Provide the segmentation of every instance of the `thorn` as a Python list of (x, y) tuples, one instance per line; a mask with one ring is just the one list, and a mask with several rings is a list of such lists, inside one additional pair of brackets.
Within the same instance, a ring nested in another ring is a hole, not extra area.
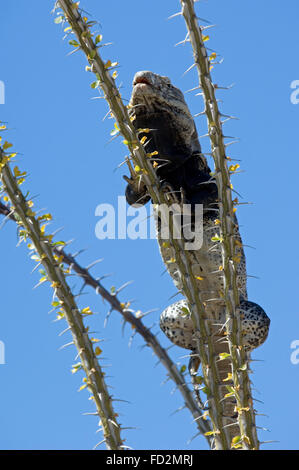
[(221, 117), (223, 117), (234, 120), (239, 120), (239, 118), (234, 116), (228, 115), (221, 113), (220, 112)]
[(189, 71), (193, 69), (193, 66), (194, 68), (196, 64), (194, 62), (183, 74), (184, 77)]
[(66, 244), (63, 246), (68, 246), (69, 245), (75, 241), (75, 239), (72, 239), (70, 240), (64, 243)]
[[(195, 16), (197, 20), (202, 21), (208, 24), (212, 23), (210, 21), (200, 17), (196, 16)], [(201, 28), (201, 26), (198, 27)]]
[(64, 345), (57, 349), (60, 350), (61, 350), (71, 345), (74, 345), (74, 341), (72, 341)]
[(132, 404), (132, 402), (122, 399), (120, 399), (112, 398), (113, 403), (114, 401), (117, 402), (123, 402), (128, 404)]
[(119, 293), (120, 292), (129, 285), (133, 283), (135, 281), (129, 281), (127, 282), (121, 286), (121, 287), (117, 289), (115, 295), (118, 295)]
[(77, 47), (73, 50), (66, 54), (67, 57), (75, 53), (80, 50), (81, 50), (81, 46), (80, 46), (78, 47)]
[(89, 270), (92, 268), (92, 267), (101, 262), (105, 259), (104, 258), (100, 258), (102, 259), (99, 259), (93, 262), (84, 269)]
[(141, 319), (151, 313), (159, 311), (160, 309), (157, 308), (155, 309), (148, 310), (148, 311), (141, 314), (140, 317), (137, 317)]
[(109, 140), (105, 142), (105, 147), (109, 145), (110, 143), (122, 135), (120, 133), (119, 131), (116, 135), (112, 136)]
[(6, 215), (2, 222), (0, 226), (0, 230), (1, 229), (4, 227), (8, 220), (12, 219), (12, 217), (11, 217), (13, 213), (13, 211), (10, 211), (9, 214)]
[(175, 17), (182, 15), (182, 11), (178, 12), (168, 17), (167, 20), (173, 19)]
[(259, 441), (260, 444), (274, 443), (278, 443), (281, 441), (273, 440), (269, 440), (267, 441)]
[(58, 334), (58, 336), (61, 336), (68, 331), (71, 330), (71, 327), (69, 327), (67, 328)]
[(41, 266), (42, 262), (40, 262), (42, 261), (38, 262), (36, 266), (35, 266), (31, 272), (31, 274), (35, 271)]
[(174, 346), (175, 348), (175, 344), (171, 344), (171, 345), (165, 348), (163, 348), (167, 351), (173, 348)]
[(107, 117), (107, 115), (108, 117), (111, 112), (111, 109), (109, 108), (108, 112), (106, 114), (103, 118), (102, 121), (104, 121)]
[(122, 323), (122, 337), (124, 337), (124, 332), (127, 321), (125, 319)]
[(184, 92), (184, 93), (188, 93), (192, 91), (194, 91), (198, 89), (202, 89), (203, 88), (199, 85), (195, 87)]
[(38, 284), (37, 284), (32, 288), (35, 289), (44, 283), (46, 281), (40, 281), (42, 282), (38, 282)]
[(197, 433), (187, 441), (187, 445), (188, 445), (198, 436), (202, 434), (203, 433), (199, 432)]
[(264, 402), (255, 398), (253, 398), (253, 400), (259, 403), (264, 404)]
[(119, 428), (119, 426), (115, 421), (110, 418), (108, 418), (108, 421), (112, 423), (110, 424), (112, 424), (117, 428)]
[(106, 274), (100, 277), (96, 278), (96, 281), (99, 282), (100, 282), (104, 279), (111, 276), (113, 273), (108, 273), (110, 274)]
[(240, 139), (234, 136), (227, 136), (223, 135), (221, 136), (225, 139), (229, 138), (232, 139), (236, 139), (236, 141), (240, 141)]
[(255, 427), (258, 429), (260, 429), (264, 431), (271, 432), (271, 430), (267, 428), (258, 426)]
[(106, 328), (108, 321), (109, 318), (113, 310), (112, 311), (112, 307), (108, 312), (105, 318), (104, 323), (104, 328)]
[(226, 87), (218, 86), (219, 85), (214, 85), (214, 88), (218, 90), (218, 89), (227, 90), (228, 90), (234, 87), (235, 85), (235, 83), (232, 84)]
[(186, 408), (186, 405), (183, 405), (181, 406), (175, 410), (175, 411), (170, 414), (170, 416), (172, 416)]
[[(236, 420), (235, 422), (233, 422), (224, 426), (223, 425), (223, 429), (234, 426), (237, 426), (238, 424)], [(225, 418), (227, 419), (229, 418), (234, 419), (229, 416), (227, 417)]]
[(195, 118), (200, 116), (205, 115), (206, 111), (206, 110), (203, 111), (199, 113), (193, 115), (195, 116), (192, 117), (196, 117)]
[(103, 440), (96, 444), (93, 448), (94, 451), (97, 447), (98, 447), (103, 443), (105, 442), (105, 439), (103, 439)]
[(175, 44), (175, 47), (181, 44), (185, 44), (186, 42), (190, 42), (190, 39), (188, 39), (189, 37), (189, 32), (187, 32), (187, 33), (184, 40), (179, 42)]
[(86, 249), (82, 249), (80, 250), (71, 256), (74, 258), (74, 259), (82, 253), (88, 250)]
[(178, 295), (179, 295), (182, 293), (178, 291), (172, 295), (168, 298), (168, 301), (171, 300)]
[(139, 427), (122, 427), (121, 425), (120, 429), (123, 431), (124, 430), (132, 430), (132, 429), (136, 430), (140, 430), (143, 428)]
[[(202, 414), (196, 418), (193, 419), (192, 422), (195, 422), (199, 420), (204, 418), (203, 414)], [(207, 410), (208, 412), (208, 407), (205, 411)]]
[(201, 27), (201, 31), (204, 31), (211, 28), (219, 26), (216, 24), (210, 24), (212, 25), (202, 26)]
[(187, 39), (185, 38), (184, 40), (179, 42), (175, 44), (175, 47), (180, 46), (178, 45), (184, 44), (191, 41), (189, 40), (191, 39)]
[[(129, 165), (130, 159), (132, 162), (132, 157), (128, 157), (127, 155), (124, 161), (122, 161), (116, 168), (115, 167), (113, 171), (116, 172), (117, 170), (118, 169), (126, 163), (127, 163), (129, 167)], [(131, 174), (132, 176), (132, 173)]]
[(55, 237), (57, 233), (62, 232), (60, 231), (64, 230), (64, 227), (60, 227), (62, 228), (59, 228), (55, 231), (52, 233), (53, 237)]
[(236, 143), (240, 142), (240, 139), (235, 139), (237, 140), (234, 140), (224, 145), (226, 147), (230, 146)]

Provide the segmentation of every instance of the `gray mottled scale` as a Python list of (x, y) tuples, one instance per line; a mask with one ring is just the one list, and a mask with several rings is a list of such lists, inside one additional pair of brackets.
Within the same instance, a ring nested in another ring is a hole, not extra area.
[[(186, 349), (195, 349), (195, 342), (194, 327), (188, 307), (187, 301), (183, 299), (167, 307), (162, 313), (160, 317), (160, 327), (167, 337), (175, 344)], [(252, 302), (245, 300), (240, 300), (240, 307), (237, 311), (241, 317), (242, 339), (242, 343), (246, 351), (249, 352), (264, 343), (268, 335), (269, 330), (270, 320), (262, 308), (258, 305)]]

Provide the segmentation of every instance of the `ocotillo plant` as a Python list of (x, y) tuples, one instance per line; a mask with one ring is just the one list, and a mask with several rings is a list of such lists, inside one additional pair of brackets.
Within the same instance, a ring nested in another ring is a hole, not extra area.
[[(109, 292), (98, 279), (91, 275), (89, 269), (95, 264), (93, 263), (86, 267), (81, 266), (72, 254), (66, 253), (64, 241), (52, 246), (55, 259), (61, 260), (59, 261), (69, 267), (70, 271), (75, 273), (82, 279), (84, 284), (93, 288), (96, 294), (101, 296), (110, 306), (110, 311), (117, 311), (122, 317), (124, 322), (129, 323), (133, 329), (135, 335), (137, 333), (142, 337), (144, 341), (153, 351), (161, 364), (165, 367), (168, 376), (174, 383), (181, 394), (184, 402), (184, 406), (190, 410), (199, 433), (203, 435), (207, 434), (207, 439), (210, 444), (210, 440), (209, 432), (211, 431), (208, 420), (201, 419), (203, 416), (202, 410), (197, 404), (185, 380), (183, 371), (179, 370), (175, 363), (174, 363), (165, 349), (161, 345), (157, 338), (148, 327), (147, 328), (141, 319), (149, 312), (134, 311), (130, 309), (126, 302), (121, 302), (117, 295), (121, 288), (117, 289), (114, 293)], [(13, 208), (6, 205), (0, 202), (0, 213), (7, 219), (17, 222), (18, 218)], [(3, 197), (9, 199), (7, 195)], [(31, 202), (29, 199), (29, 204), (31, 207)], [(72, 370), (78, 370), (78, 366), (77, 368)]]
[(255, 420), (245, 353), (241, 346), (241, 326), (240, 319), (236, 312), (239, 302), (239, 297), (236, 278), (236, 264), (241, 261), (237, 259), (236, 250), (238, 241), (235, 235), (235, 227), (234, 214), (236, 210), (232, 201), (230, 176), (230, 172), (233, 173), (240, 165), (231, 165), (229, 170), (227, 163), (226, 147), (222, 130), (221, 113), (218, 108), (218, 104), (215, 94), (216, 86), (212, 83), (211, 72), (211, 65), (216, 56), (214, 52), (209, 59), (204, 43), (204, 28), (199, 26), (194, 8), (194, 0), (181, 0), (182, 14), (186, 23), (188, 34), (188, 38), (193, 48), (194, 62), (198, 72), (199, 82), (205, 105), (204, 112), (207, 116), (209, 137), (211, 142), (211, 149), (215, 164), (215, 178), (217, 182), (219, 198), (219, 221), (222, 255), (222, 264), (224, 276), (224, 294), (226, 306), (226, 327), (233, 381), (232, 393), (236, 398), (237, 403), (238, 421), (240, 429), (240, 436), (235, 438), (235, 443), (245, 449), (258, 448), (259, 444), (256, 431)]
[[(234, 448), (257, 449), (259, 444), (257, 436), (248, 375), (248, 364), (242, 348), (240, 320), (236, 312), (239, 304), (238, 290), (236, 284), (236, 266), (239, 260), (235, 250), (239, 243), (234, 234), (235, 225), (234, 216), (236, 208), (231, 196), (230, 174), (236, 171), (237, 165), (228, 166), (222, 130), (221, 116), (215, 96), (215, 86), (211, 80), (210, 69), (216, 54), (208, 56), (205, 46), (204, 28), (198, 25), (194, 10), (193, 0), (181, 1), (182, 9), (180, 13), (185, 19), (188, 31), (187, 41), (191, 42), (204, 100), (212, 151), (215, 163), (214, 175), (220, 196), (219, 201), (218, 239), (222, 252), (221, 270), (224, 280), (223, 298), (226, 306), (226, 321), (223, 326), (226, 330), (226, 352), (220, 356), (205, 314), (205, 305), (199, 294), (199, 283), (193, 274), (192, 260), (181, 242), (172, 236), (173, 220), (170, 218), (170, 243), (174, 253), (174, 261), (183, 280), (183, 292), (188, 301), (195, 330), (201, 333), (197, 339), (197, 353), (201, 360), (204, 384), (203, 391), (207, 396), (207, 409), (204, 414), (202, 402), (199, 394), (197, 403), (192, 396), (183, 376), (154, 336), (144, 325), (141, 318), (137, 318), (125, 302), (120, 302), (116, 295), (110, 293), (95, 279), (90, 275), (88, 268), (82, 268), (72, 255), (68, 255), (62, 247), (52, 245), (51, 235), (45, 235), (45, 226), (40, 226), (31, 209), (33, 203), (25, 199), (19, 191), (18, 180), (22, 180), (24, 176), (17, 168), (14, 175), (10, 172), (8, 160), (12, 157), (5, 143), (1, 152), (3, 186), (13, 206), (0, 205), (0, 213), (13, 220), (22, 226), (20, 234), (24, 239), (29, 235), (32, 240), (32, 246), (37, 252), (38, 262), (44, 264), (45, 270), (43, 277), (50, 280), (57, 296), (53, 306), (58, 308), (69, 323), (79, 354), (86, 349), (91, 356), (82, 355), (79, 367), (83, 367), (87, 376), (86, 385), (90, 387), (93, 396), (104, 393), (104, 401), (96, 399), (97, 413), (101, 418), (106, 445), (110, 449), (125, 448), (119, 433), (120, 427), (117, 421), (100, 369), (96, 364), (97, 358), (96, 350), (92, 353), (92, 339), (86, 335), (85, 326), (78, 320), (90, 313), (87, 309), (79, 310), (62, 277), (65, 273), (61, 263), (67, 265), (110, 304), (111, 308), (119, 312), (124, 320), (130, 323), (152, 349), (164, 365), (180, 391), (197, 424), (199, 432), (205, 435), (211, 448), (224, 449)], [(133, 125), (115, 82), (115, 62), (102, 60), (99, 50), (104, 46), (101, 35), (93, 33), (93, 25), (79, 8), (78, 2), (61, 0), (55, 4), (63, 10), (58, 12), (55, 22), (63, 25), (67, 35), (72, 38), (69, 42), (75, 50), (83, 50), (89, 63), (87, 70), (95, 74), (96, 80), (92, 84), (93, 89), (102, 89), (109, 106), (109, 112), (115, 119), (115, 133), (121, 134), (131, 154), (131, 171), (137, 178), (142, 176), (152, 200), (155, 204), (168, 203), (165, 193), (150, 163), (146, 149), (146, 140), (140, 139)], [(225, 412), (226, 398), (235, 398), (235, 416), (228, 419)]]
[[(143, 147), (129, 118), (127, 108), (123, 105), (119, 91), (116, 86), (114, 79), (110, 72), (116, 64), (110, 60), (105, 64), (99, 53), (103, 36), (96, 36), (91, 29), (92, 24), (86, 16), (81, 14), (77, 4), (67, 0), (62, 0), (56, 3), (63, 11), (63, 15), (58, 12), (56, 22), (65, 24), (66, 20), (70, 26), (65, 28), (66, 32), (75, 34), (77, 39), (68, 41), (76, 49), (81, 49), (85, 53), (90, 66), (90, 70), (95, 73), (97, 81), (92, 84), (94, 88), (100, 87), (109, 105), (109, 111), (116, 120), (117, 129), (122, 134), (129, 149), (136, 168), (143, 173), (146, 186), (153, 202), (160, 204), (169, 204), (150, 163)], [(231, 447), (231, 442), (236, 433), (231, 434), (228, 421), (225, 416), (225, 411), (221, 400), (226, 398), (221, 391), (223, 384), (219, 383), (218, 364), (219, 359), (216, 353), (211, 333), (205, 317), (205, 310), (199, 294), (198, 284), (193, 272), (190, 255), (184, 248), (182, 241), (170, 236), (170, 242), (176, 256), (176, 262), (184, 285), (183, 292), (188, 300), (196, 329), (201, 332), (198, 341), (198, 354), (201, 360), (209, 409), (209, 414), (214, 429), (208, 435), (213, 435), (216, 449), (227, 449)], [(172, 223), (170, 218), (170, 233), (172, 233)]]
[(52, 235), (45, 233), (46, 221), (50, 219), (49, 214), (37, 217), (32, 208), (32, 201), (26, 199), (20, 189), (20, 184), (24, 181), (25, 173), (14, 167), (14, 175), (10, 169), (9, 162), (14, 155), (6, 152), (11, 146), (6, 141), (0, 149), (0, 165), (2, 188), (12, 205), (10, 211), (19, 227), (19, 234), (21, 241), (31, 241), (27, 247), (35, 252), (34, 260), (45, 268), (40, 283), (49, 281), (54, 292), (52, 305), (57, 311), (58, 318), (65, 318), (73, 339), (72, 343), (76, 346), (80, 362), (74, 366), (76, 370), (82, 368), (87, 376), (82, 387), (88, 387), (96, 406), (107, 448), (116, 450), (123, 448), (123, 442), (120, 435), (121, 428), (117, 421), (117, 415), (113, 409), (112, 398), (109, 393), (105, 381), (104, 374), (100, 366), (97, 356), (101, 353), (101, 349), (96, 345), (95, 350), (93, 345), (97, 340), (89, 337), (88, 330), (84, 323), (84, 318), (92, 313), (89, 307), (79, 309), (66, 280), (66, 273), (63, 267), (61, 256), (54, 255)]
[[(34, 203), (27, 194), (27, 201), (19, 187), (25, 180), (26, 172), (21, 172), (16, 165), (12, 174), (8, 163), (18, 154), (7, 151), (12, 145), (6, 141), (0, 149), (1, 157), (0, 165), (2, 186), (1, 190), (4, 195), (4, 199), (10, 201), (11, 207), (0, 203), (0, 212), (8, 219), (12, 220), (18, 224), (20, 240), (26, 242), (29, 237), (33, 243), (28, 243), (28, 248), (37, 252), (32, 257), (37, 263), (36, 267), (43, 265), (46, 270), (42, 272), (41, 284), (47, 280), (51, 282), (51, 286), (54, 290), (54, 298), (52, 305), (57, 312), (57, 319), (65, 318), (69, 326), (64, 332), (71, 331), (73, 338), (73, 343), (77, 348), (81, 361), (73, 366), (73, 371), (84, 370), (87, 375), (82, 387), (89, 387), (97, 407), (96, 415), (100, 416), (105, 439), (99, 443), (105, 442), (108, 449), (122, 449), (126, 447), (120, 439), (119, 432), (122, 428), (117, 424), (112, 406), (113, 398), (108, 394), (104, 379), (104, 373), (96, 366), (101, 349), (97, 346), (93, 352), (92, 346), (97, 340), (88, 336), (88, 330), (83, 323), (83, 318), (93, 314), (88, 307), (80, 310), (75, 303), (74, 297), (67, 284), (66, 277), (72, 270), (81, 277), (85, 284), (90, 286), (110, 304), (110, 308), (120, 313), (125, 321), (131, 324), (135, 331), (142, 336), (145, 342), (153, 351), (166, 369), (169, 377), (174, 381), (184, 400), (184, 404), (191, 412), (200, 434), (205, 434), (210, 443), (210, 431), (209, 422), (202, 419), (202, 413), (191, 393), (182, 373), (173, 362), (166, 351), (160, 344), (155, 335), (142, 323), (142, 318), (146, 313), (132, 311), (126, 303), (120, 301), (117, 296), (121, 288), (112, 294), (105, 289), (99, 280), (95, 279), (89, 272), (91, 265), (86, 268), (81, 267), (72, 255), (66, 253), (64, 248), (65, 242), (54, 242), (51, 234), (45, 235), (45, 224), (39, 225), (53, 219), (51, 214), (36, 216), (32, 209)], [(64, 269), (64, 265), (69, 266), (69, 270)], [(115, 427), (118, 432), (111, 432)], [(119, 440), (115, 440), (115, 433)]]
[[(198, 26), (194, 10), (193, 0), (188, 2), (182, 2), (182, 13), (186, 21), (195, 56), (195, 63), (198, 69), (206, 107), (212, 150), (216, 168), (215, 175), (220, 197), (219, 227), (223, 258), (222, 268), (224, 277), (224, 297), (226, 305), (227, 319), (225, 325), (227, 332), (228, 352), (221, 366), (216, 362), (213, 342), (205, 320), (204, 309), (197, 290), (196, 282), (192, 275), (192, 268), (188, 255), (179, 244), (171, 237), (171, 242), (176, 256), (175, 260), (184, 280), (189, 279), (184, 284), (183, 291), (189, 302), (195, 326), (200, 331), (201, 341), (198, 345), (198, 352), (201, 359), (209, 406), (209, 412), (213, 425), (212, 435), (214, 435), (216, 448), (241, 447), (245, 449), (258, 448), (258, 443), (254, 419), (246, 359), (241, 344), (241, 332), (240, 321), (235, 311), (239, 303), (235, 266), (237, 262), (236, 247), (238, 242), (234, 234), (235, 225), (233, 218), (235, 211), (232, 201), (230, 187), (230, 172), (235, 172), (235, 166), (231, 166), (229, 171), (226, 162), (225, 146), (223, 139), (221, 119), (210, 75), (210, 63), (215, 57), (208, 58), (202, 35), (202, 29)], [(106, 70), (114, 65), (110, 60), (105, 66), (97, 50), (102, 37), (93, 39), (93, 35), (86, 17), (82, 17), (76, 4), (63, 0), (58, 3), (64, 13), (64, 17), (60, 16), (60, 21), (67, 20), (71, 27), (70, 31), (76, 34), (78, 42), (71, 40), (70, 44), (83, 50), (86, 54), (90, 64), (90, 69), (95, 72), (98, 80), (93, 86), (101, 87), (109, 104), (111, 114), (118, 119), (116, 128), (126, 137), (124, 130), (130, 128), (130, 124), (113, 79)], [(131, 134), (135, 139), (126, 141), (132, 154), (132, 158), (138, 170), (143, 172), (145, 183), (154, 202), (166, 202), (150, 167), (144, 158), (140, 159), (136, 154), (138, 140), (131, 125)], [(237, 401), (236, 412), (238, 424), (237, 432), (237, 422), (228, 423), (224, 418), (225, 409), (220, 402), (233, 395)], [(227, 370), (227, 380), (232, 379), (232, 387), (221, 383)], [(224, 387), (228, 388), (229, 393), (223, 394)], [(136, 147), (132, 148), (133, 141)], [(116, 95), (118, 100), (113, 99)]]

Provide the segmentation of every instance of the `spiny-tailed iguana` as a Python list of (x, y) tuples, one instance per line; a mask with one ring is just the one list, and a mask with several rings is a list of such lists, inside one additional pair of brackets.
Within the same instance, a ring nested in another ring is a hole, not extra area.
[[(171, 191), (173, 198), (179, 202), (190, 203), (192, 208), (197, 204), (203, 204), (203, 245), (199, 250), (191, 252), (194, 259), (193, 268), (194, 275), (199, 278), (198, 287), (208, 315), (216, 321), (224, 321), (225, 308), (224, 303), (219, 294), (223, 287), (223, 275), (219, 270), (222, 258), (219, 244), (212, 242), (211, 238), (219, 235), (217, 227), (217, 187), (211, 175), (211, 171), (204, 156), (202, 155), (195, 124), (181, 91), (172, 85), (169, 78), (158, 75), (148, 71), (139, 71), (134, 77), (132, 94), (129, 107), (135, 129), (141, 129), (139, 137), (146, 136), (146, 152), (152, 155), (151, 159), (161, 184)], [(270, 320), (260, 306), (247, 300), (245, 256), (240, 242), (237, 254), (240, 261), (237, 268), (237, 279), (240, 297), (240, 305), (239, 312), (242, 320), (243, 344), (246, 350), (250, 351), (264, 342), (268, 334)], [(166, 308), (162, 313), (160, 319), (161, 328), (172, 342), (180, 346), (191, 350), (195, 348), (193, 324), (190, 315), (186, 315), (187, 303), (184, 299)], [(141, 177), (137, 178), (133, 175), (132, 179), (127, 178), (126, 198), (129, 204), (145, 204), (150, 198)], [(179, 271), (174, 262), (168, 262), (174, 259), (173, 250), (157, 234), (162, 257), (178, 289), (183, 289)], [(237, 224), (236, 226), (236, 236), (241, 241)], [(145, 134), (142, 129), (148, 129)]]
[[(231, 375), (231, 365), (228, 359), (220, 360), (216, 357), (229, 357), (229, 348), (225, 336), (226, 311), (223, 293), (224, 288), (223, 273), (220, 269), (222, 262), (221, 247), (219, 243), (220, 237), (218, 214), (218, 190), (206, 160), (201, 150), (195, 125), (181, 91), (172, 85), (168, 78), (146, 71), (141, 71), (134, 76), (133, 90), (129, 106), (129, 112), (155, 170), (163, 192), (168, 197), (169, 203), (190, 204), (191, 210), (191, 219), (188, 226), (196, 228), (196, 213), (197, 205), (203, 205), (202, 247), (189, 250), (192, 266), (192, 270), (205, 311), (205, 324), (208, 324), (208, 333), (213, 344), (214, 357), (217, 379), (214, 385), (218, 390), (217, 394), (222, 404), (223, 423), (231, 441), (241, 433), (237, 422), (236, 401), (227, 392), (228, 379)], [(264, 342), (268, 335), (270, 320), (262, 308), (258, 305), (247, 300), (246, 275), (246, 263), (237, 221), (235, 216), (235, 238), (238, 242), (235, 254), (238, 260), (236, 271), (240, 302), (237, 312), (240, 316), (242, 331), (242, 346), (246, 351), (248, 358), (250, 351)], [(191, 350), (189, 368), (196, 395), (201, 406), (197, 381), (195, 377), (200, 360), (196, 346), (201, 333), (194, 328), (187, 300), (181, 300), (167, 307), (160, 316), (160, 327), (171, 341), (178, 346)], [(159, 210), (153, 205), (157, 223), (157, 237), (162, 258), (178, 290), (183, 292), (183, 281), (182, 274), (176, 263), (176, 254), (170, 240), (164, 238)], [(126, 190), (127, 202), (132, 205), (146, 203), (150, 198), (141, 173), (137, 174), (131, 169), (131, 178), (124, 177), (128, 183)], [(180, 218), (182, 230), (184, 220)]]

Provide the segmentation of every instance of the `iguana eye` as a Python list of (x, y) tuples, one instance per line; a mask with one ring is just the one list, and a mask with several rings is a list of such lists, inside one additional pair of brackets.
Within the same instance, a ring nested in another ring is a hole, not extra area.
[(171, 86), (171, 82), (169, 78), (167, 77), (162, 77), (164, 81), (167, 86)]

